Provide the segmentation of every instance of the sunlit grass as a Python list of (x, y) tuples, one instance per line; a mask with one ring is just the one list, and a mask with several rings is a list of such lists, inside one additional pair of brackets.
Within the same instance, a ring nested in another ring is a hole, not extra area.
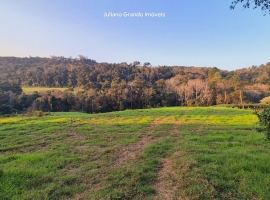
[(54, 87), (56, 88), (51, 87), (53, 88), (49, 87), (22, 87), (23, 92), (27, 94), (32, 93), (36, 91), (39, 92), (45, 92), (51, 90), (58, 90), (63, 91), (69, 88), (60, 88)]
[[(37, 92), (44, 92), (48, 91), (59, 90), (63, 92), (65, 90), (70, 89), (65, 87), (64, 88), (58, 87), (22, 87), (23, 92), (27, 94), (30, 94), (36, 91)], [(83, 89), (79, 88), (74, 88), (74, 92), (76, 93), (80, 91), (83, 91)]]

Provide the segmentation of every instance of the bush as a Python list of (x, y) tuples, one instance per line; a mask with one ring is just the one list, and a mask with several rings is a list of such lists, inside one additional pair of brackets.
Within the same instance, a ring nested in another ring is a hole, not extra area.
[(40, 117), (44, 115), (43, 114), (42, 111), (35, 111), (34, 114), (36, 117)]
[(264, 98), (260, 101), (261, 103), (262, 104), (270, 104), (270, 96)]
[(50, 112), (46, 112), (42, 114), (45, 116), (50, 116), (51, 115)]
[(15, 114), (3, 114), (2, 117), (15, 117), (17, 115)]
[(270, 106), (265, 106), (263, 112), (258, 112), (254, 113), (258, 116), (259, 121), (259, 125), (262, 127), (258, 129), (257, 130), (261, 132), (265, 132), (266, 136), (265, 140), (270, 140)]
[(231, 108), (235, 108), (244, 109), (242, 108), (247, 109), (257, 109), (255, 110), (259, 109), (263, 109), (264, 107), (264, 105), (260, 104), (227, 104), (226, 107)]
[(7, 114), (11, 114), (12, 112), (12, 110), (10, 106), (8, 105), (3, 104), (3, 105), (0, 106), (0, 114), (2, 115)]

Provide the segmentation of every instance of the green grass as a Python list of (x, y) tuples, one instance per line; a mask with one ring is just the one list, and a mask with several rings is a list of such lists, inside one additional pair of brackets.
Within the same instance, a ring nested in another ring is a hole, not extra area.
[(270, 142), (264, 140), (264, 135), (255, 131), (257, 119), (251, 110), (247, 110), (219, 107), (171, 107), (165, 108), (121, 111), (117, 112), (96, 114), (72, 113), (54, 113), (50, 116), (36, 117), (24, 117), (0, 118), (0, 199), (65, 199), (69, 198), (80, 199), (171, 199), (177, 198), (192, 199), (270, 199), (269, 187), (270, 183)]

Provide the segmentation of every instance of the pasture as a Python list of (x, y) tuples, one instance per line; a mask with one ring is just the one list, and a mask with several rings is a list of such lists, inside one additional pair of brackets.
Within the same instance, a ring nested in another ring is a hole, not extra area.
[[(36, 91), (39, 92), (43, 92), (55, 90), (59, 90), (63, 92), (63, 91), (68, 89), (69, 88), (65, 88), (53, 87), (55, 88), (49, 87), (22, 87), (23, 92), (27, 94), (30, 94)], [(74, 93), (78, 92), (79, 91), (83, 91), (83, 89), (78, 88), (74, 88)]]
[(270, 199), (270, 142), (264, 140), (264, 134), (256, 132), (254, 128), (257, 122), (257, 117), (249, 110), (218, 107), (171, 107), (154, 109), (132, 110), (97, 114), (71, 113), (52, 113), (53, 116), (0, 118), (0, 199), (164, 199)]

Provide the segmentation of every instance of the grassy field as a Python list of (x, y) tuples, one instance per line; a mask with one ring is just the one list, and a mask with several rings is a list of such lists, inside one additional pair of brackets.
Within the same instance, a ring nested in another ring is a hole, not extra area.
[[(42, 87), (22, 87), (23, 92), (27, 94), (30, 94), (36, 91), (39, 92), (45, 92), (49, 90), (59, 90), (63, 92), (65, 90), (69, 88), (58, 88)], [(82, 91), (82, 89), (76, 88), (74, 90), (75, 93), (79, 91)]]
[(270, 199), (270, 142), (263, 140), (264, 135), (252, 129), (256, 126), (257, 118), (250, 110), (246, 110), (217, 107), (172, 107), (165, 108), (125, 111), (91, 115), (80, 113), (52, 113), (52, 116), (36, 117), (28, 117), (0, 118), (0, 199), (145, 199)]

